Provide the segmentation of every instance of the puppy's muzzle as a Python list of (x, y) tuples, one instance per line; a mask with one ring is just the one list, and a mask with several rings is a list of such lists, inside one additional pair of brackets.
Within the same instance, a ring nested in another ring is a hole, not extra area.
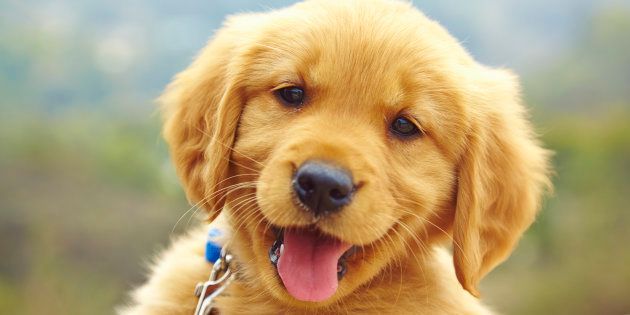
[(306, 161), (299, 167), (294, 176), (293, 181), (293, 189), (305, 211), (312, 211), (316, 217), (340, 211), (346, 205), (350, 203), (353, 194), (355, 190), (351, 174), (343, 168), (320, 161)]

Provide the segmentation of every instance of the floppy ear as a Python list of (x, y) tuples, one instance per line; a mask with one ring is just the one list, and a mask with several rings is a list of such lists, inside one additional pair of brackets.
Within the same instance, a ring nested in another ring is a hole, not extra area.
[(468, 145), (460, 163), (456, 210), (453, 229), (454, 253), (454, 262), (457, 278), (465, 289), (475, 296), (479, 296), (476, 286), (481, 279), (497, 265), (507, 258), (523, 233), (533, 221), (538, 210), (542, 193), (546, 188), (550, 188), (548, 161), (549, 153), (538, 145), (524, 110), (520, 103), (516, 78), (506, 71), (483, 69), (481, 77), (475, 78), (475, 86), (468, 96), (471, 123), (468, 133)]
[(234, 55), (238, 38), (235, 28), (228, 25), (221, 31), (216, 36), (188, 68), (176, 76), (159, 100), (162, 106), (164, 121), (163, 134), (169, 145), (172, 159), (190, 202), (207, 209), (211, 220), (218, 215), (224, 204), (225, 194), (223, 189), (226, 185), (231, 150), (243, 102), (231, 68), (237, 67)]

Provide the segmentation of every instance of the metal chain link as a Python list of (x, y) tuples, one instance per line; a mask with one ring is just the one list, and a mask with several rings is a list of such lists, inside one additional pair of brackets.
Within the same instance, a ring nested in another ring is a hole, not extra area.
[(232, 255), (228, 254), (226, 249), (224, 246), (221, 250), (220, 258), (215, 261), (208, 281), (197, 284), (194, 293), (199, 299), (194, 315), (207, 315), (211, 314), (214, 299), (224, 291), (234, 279), (234, 274), (230, 268), (230, 264), (232, 260)]

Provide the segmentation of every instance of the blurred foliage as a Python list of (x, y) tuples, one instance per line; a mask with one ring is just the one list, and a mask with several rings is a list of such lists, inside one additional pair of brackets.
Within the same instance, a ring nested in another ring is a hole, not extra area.
[(618, 113), (597, 121), (587, 117), (557, 118), (543, 138), (546, 145), (555, 151), (555, 193), (546, 203), (542, 213), (511, 259), (489, 276), (485, 283), (489, 299), (507, 314), (626, 314), (630, 308), (630, 301), (627, 293), (630, 288), (630, 253), (625, 249), (630, 241), (629, 225), (630, 217), (627, 207), (629, 201), (630, 171), (630, 112)]
[(31, 115), (28, 120), (2, 121), (1, 131), (3, 147), (0, 157), (0, 168), (3, 180), (0, 189), (1, 210), (0, 231), (0, 249), (3, 253), (0, 262), (0, 293), (0, 310), (1, 314), (109, 314), (114, 304), (119, 303), (123, 293), (141, 279), (141, 262), (157, 250), (157, 244), (164, 244), (179, 215), (187, 209), (185, 201), (174, 183), (172, 171), (167, 166), (165, 149), (159, 140), (157, 122), (126, 121), (120, 117), (110, 117), (116, 123), (106, 123), (104, 117), (81, 113), (80, 117), (70, 115), (57, 119), (38, 119)]
[[(125, 63), (128, 51), (115, 39), (104, 44), (89, 39), (93, 32), (100, 39), (102, 30), (87, 27), (74, 33), (55, 31), (57, 22), (37, 28), (30, 23), (38, 16), (24, 15), (29, 23), (10, 24), (16, 17), (0, 15), (0, 215), (0, 314), (111, 314), (113, 306), (122, 303), (128, 290), (143, 280), (144, 262), (190, 224), (192, 216), (167, 157), (166, 148), (160, 137), (160, 122), (150, 101), (173, 73), (184, 66), (197, 48), (188, 42), (204, 43), (196, 37), (188, 38), (185, 54), (143, 42), (152, 51), (139, 53), (132, 64)], [(485, 279), (481, 287), (487, 301), (504, 314), (630, 314), (630, 211), (630, 41), (630, 9), (616, 1), (604, 1), (602, 7), (593, 6), (581, 25), (566, 24), (575, 34), (565, 48), (554, 47), (545, 60), (520, 56), (517, 68), (523, 69), (524, 95), (546, 146), (554, 151), (555, 191), (513, 256)], [(116, 15), (92, 1), (85, 5), (87, 19)], [(101, 22), (104, 30), (120, 22), (112, 17)], [(103, 69), (103, 60), (119, 65), (116, 69)], [(450, 23), (461, 33), (466, 28), (451, 19)], [(446, 4), (428, 8), (438, 15)], [(254, 2), (236, 1), (229, 4), (236, 7)], [(0, 2), (0, 12), (6, 12), (7, 3)], [(580, 0), (581, 8), (590, 7), (590, 2)], [(507, 8), (524, 5), (513, 0)], [(472, 38), (493, 37), (483, 32)], [(182, 5), (197, 8), (194, 0)], [(217, 19), (226, 12), (214, 11)], [(176, 8), (165, 4), (169, 13)], [(493, 5), (485, 0), (484, 9)], [(542, 42), (552, 43), (551, 36)]]

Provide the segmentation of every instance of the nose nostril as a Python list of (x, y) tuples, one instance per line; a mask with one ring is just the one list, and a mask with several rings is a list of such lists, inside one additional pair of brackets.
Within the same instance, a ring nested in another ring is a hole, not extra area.
[(348, 194), (343, 192), (338, 189), (332, 189), (329, 194), (331, 198), (332, 198), (336, 200), (340, 200), (345, 199), (348, 195)]
[(303, 190), (307, 192), (311, 192), (315, 189), (315, 185), (310, 177), (306, 176), (300, 176), (298, 179), (298, 184)]

